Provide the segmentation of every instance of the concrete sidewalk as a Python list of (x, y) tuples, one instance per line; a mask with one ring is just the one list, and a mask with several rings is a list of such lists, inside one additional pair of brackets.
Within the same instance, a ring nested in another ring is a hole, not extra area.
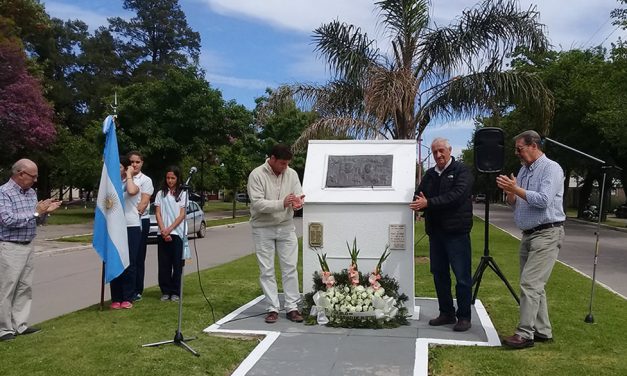
[(274, 324), (264, 323), (263, 295), (203, 330), (208, 334), (226, 336), (251, 336), (264, 338), (259, 344), (231, 375), (237, 376), (268, 375), (306, 375), (310, 376), (369, 375), (428, 375), (428, 349), (431, 344), (478, 346), (501, 346), (498, 335), (482, 303), (478, 299), (472, 309), (472, 328), (466, 332), (454, 332), (451, 325), (437, 327), (429, 326), (428, 321), (439, 314), (437, 300), (433, 298), (415, 298), (415, 305), (419, 307), (420, 315), (411, 319), (409, 325), (391, 329), (357, 329), (335, 328), (291, 322), (281, 312), (279, 321)]

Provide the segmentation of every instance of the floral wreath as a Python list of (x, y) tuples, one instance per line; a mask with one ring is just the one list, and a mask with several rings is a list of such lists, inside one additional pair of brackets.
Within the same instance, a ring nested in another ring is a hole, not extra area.
[(311, 325), (316, 324), (325, 325), (333, 327), (358, 328), (392, 328), (408, 324), (407, 318), (408, 312), (404, 304), (409, 298), (404, 294), (398, 294), (399, 284), (394, 278), (381, 274), (381, 267), (390, 254), (387, 245), (373, 272), (365, 275), (359, 271), (357, 262), (359, 251), (357, 247), (356, 239), (354, 239), (352, 247), (347, 242), (347, 246), (351, 259), (351, 263), (348, 269), (344, 269), (340, 272), (331, 272), (326, 259), (326, 254), (320, 254), (316, 250), (321, 269), (320, 273), (316, 271), (313, 276), (313, 291), (305, 295), (303, 311), (306, 316), (306, 323)]

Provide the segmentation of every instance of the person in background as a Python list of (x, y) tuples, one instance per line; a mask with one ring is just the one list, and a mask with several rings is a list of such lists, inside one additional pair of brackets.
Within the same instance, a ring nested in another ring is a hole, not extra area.
[(515, 137), (515, 153), (521, 161), (522, 165), (517, 177), (500, 175), (496, 179), (497, 186), (505, 192), (507, 203), (513, 207), (515, 222), (522, 231), (522, 237), (519, 249), (520, 269), (520, 288), (521, 292), (519, 322), (514, 335), (503, 339), (503, 344), (508, 347), (518, 349), (534, 346), (534, 342), (543, 342), (552, 341), (553, 335), (548, 313), (548, 308), (545, 287), (549, 279), (565, 236), (563, 225), (565, 218), (563, 207), (564, 173), (559, 164), (549, 159), (541, 150), (541, 138), (537, 132), (528, 129)]
[(186, 234), (186, 223), (184, 222), (186, 215), (185, 205), (187, 201), (186, 194), (182, 187), (180, 168), (173, 166), (167, 169), (162, 187), (157, 193), (155, 200), (155, 213), (160, 235), (158, 239), (158, 281), (162, 295), (160, 301), (176, 301), (180, 299), (181, 276), (184, 264), (183, 255), (183, 239)]
[(274, 264), (275, 254), (278, 254), (282, 276), (282, 284), (285, 296), (284, 304), (288, 319), (295, 322), (302, 322), (303, 318), (298, 309), (298, 304), (300, 300), (297, 265), (298, 259), (298, 243), (293, 219), (294, 211), (302, 208), (305, 197), (302, 193), (302, 188), (297, 173), (288, 166), (293, 156), (288, 146), (278, 144), (273, 147), (266, 162), (253, 170), (250, 174), (248, 180), (248, 194), (251, 203), (250, 208), (251, 216), (250, 220), (255, 250), (260, 271), (260, 284), (265, 296), (267, 305), (265, 323), (275, 323), (278, 319), (278, 313), (280, 308)]
[(144, 163), (143, 156), (137, 151), (130, 151), (126, 156), (129, 160), (133, 169), (133, 181), (139, 187), (140, 193), (140, 199), (137, 206), (137, 210), (141, 218), (141, 229), (140, 242), (138, 248), (135, 268), (136, 272), (134, 301), (140, 301), (142, 297), (144, 287), (145, 267), (145, 262), (147, 247), (147, 240), (150, 228), (150, 220), (149, 209), (150, 199), (154, 191), (152, 180), (141, 171)]
[[(439, 316), (429, 321), (429, 325), (436, 326), (455, 324), (452, 330), (462, 332), (471, 328), (471, 302), (472, 298), (471, 255), (470, 233), (473, 221), (471, 193), (474, 179), (469, 169), (451, 156), (452, 149), (447, 139), (437, 138), (432, 141), (431, 148), (436, 165), (428, 170), (415, 193), (415, 198), (409, 207), (415, 211), (424, 211), (426, 232), (429, 236), (430, 252), (430, 266), (434, 281), (439, 307)], [(456, 279), (457, 312), (455, 310), (451, 290), (450, 268), (452, 269)]]
[(132, 301), (135, 296), (136, 264), (137, 251), (139, 247), (141, 233), (140, 226), (140, 218), (137, 210), (137, 206), (140, 198), (138, 186), (134, 183), (133, 176), (133, 169), (127, 157), (121, 155), (120, 160), (120, 172), (123, 184), (124, 210), (127, 228), (127, 232), (129, 256), (129, 265), (124, 272), (110, 282), (111, 296), (111, 309), (129, 309), (133, 307)]
[(34, 246), (32, 242), (36, 234), (37, 223), (43, 221), (45, 217), (60, 206), (60, 201), (48, 199), (37, 202), (37, 194), (32, 187), (38, 180), (38, 167), (34, 162), (28, 159), (19, 159), (11, 168), (12, 175), (8, 182), (0, 187), (0, 341), (14, 340), (17, 335), (26, 335), (38, 332), (39, 328), (28, 326), (32, 297), (32, 288), (34, 272)]

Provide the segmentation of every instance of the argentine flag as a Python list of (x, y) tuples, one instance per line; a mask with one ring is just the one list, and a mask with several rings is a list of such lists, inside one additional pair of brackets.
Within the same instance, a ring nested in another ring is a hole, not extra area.
[(103, 123), (103, 132), (106, 136), (104, 152), (104, 161), (98, 193), (93, 236), (93, 246), (105, 264), (105, 284), (109, 282), (121, 274), (129, 264), (129, 256), (126, 221), (124, 213), (123, 187), (120, 172), (120, 165), (114, 119), (113, 116), (108, 116)]

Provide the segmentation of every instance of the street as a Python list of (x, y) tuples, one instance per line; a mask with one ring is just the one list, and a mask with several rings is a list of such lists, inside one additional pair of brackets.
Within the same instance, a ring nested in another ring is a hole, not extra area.
[[(63, 242), (51, 242), (44, 239), (55, 238), (69, 233), (84, 234), (91, 231), (91, 225), (73, 225), (69, 226), (50, 226), (38, 229), (39, 233), (36, 240), (35, 273), (33, 289), (33, 300), (30, 321), (36, 323), (78, 310), (100, 302), (102, 264), (96, 252), (91, 246), (79, 245)], [(184, 273), (187, 274), (196, 272), (195, 247), (198, 252), (198, 257), (201, 270), (223, 264), (253, 253), (252, 235), (247, 221), (239, 224), (207, 228), (206, 238), (200, 239), (190, 239), (190, 246), (192, 250), (192, 260), (187, 261)], [(157, 286), (157, 245), (151, 244), (147, 249), (145, 287)], [(297, 233), (301, 237), (302, 218), (295, 218)], [(105, 300), (109, 299), (109, 285), (105, 289)]]
[[(619, 231), (601, 226), (599, 241), (599, 251), (596, 275), (597, 281), (607, 286), (624, 297), (627, 297), (627, 243), (627, 232)], [(597, 224), (590, 222), (568, 219), (565, 224), (565, 240), (562, 248), (559, 253), (558, 260), (591, 278), (593, 271)], [(490, 208), (489, 218), (491, 223), (520, 239), (521, 232), (514, 223), (512, 210), (504, 205), (492, 204)], [(474, 214), (483, 219), (485, 209), (484, 204), (474, 204)]]

